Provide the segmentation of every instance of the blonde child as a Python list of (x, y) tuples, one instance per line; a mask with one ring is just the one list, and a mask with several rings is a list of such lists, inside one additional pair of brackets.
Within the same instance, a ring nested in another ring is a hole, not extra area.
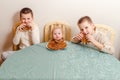
[[(20, 21), (17, 25), (14, 33), (15, 34), (13, 38), (13, 44), (16, 45), (20, 45), (18, 47), (20, 48), (18, 49), (23, 49), (31, 45), (35, 44), (40, 43), (40, 38), (39, 27), (35, 24), (33, 19), (34, 19), (32, 10), (30, 8), (24, 7), (26, 8), (21, 9), (20, 14)], [(16, 51), (6, 51), (8, 52), (3, 52), (2, 57), (3, 61), (4, 60), (10, 55), (14, 53)]]
[(63, 33), (61, 28), (57, 26), (57, 27), (54, 28), (52, 32), (52, 38), (48, 43), (47, 48), (54, 50), (57, 50), (64, 49), (67, 45), (63, 37)]
[(96, 47), (99, 51), (108, 52), (106, 53), (113, 54), (114, 53), (114, 49), (109, 40), (105, 34), (96, 30), (96, 28), (91, 19), (89, 16), (85, 16), (81, 18), (78, 20), (78, 26), (80, 30), (80, 33), (79, 33), (73, 37), (71, 41), (74, 43), (77, 43), (88, 44), (88, 45)]

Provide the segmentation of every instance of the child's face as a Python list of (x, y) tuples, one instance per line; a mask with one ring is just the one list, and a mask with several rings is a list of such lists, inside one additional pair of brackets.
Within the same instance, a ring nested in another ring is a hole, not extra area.
[(59, 40), (62, 39), (62, 33), (61, 29), (57, 28), (59, 29), (55, 29), (53, 32), (53, 37), (55, 40)]
[(31, 13), (27, 13), (29, 14), (22, 14), (20, 19), (22, 23), (26, 24), (26, 25), (32, 22), (33, 21), (33, 17), (32, 17)]
[(80, 29), (80, 31), (84, 34), (93, 34), (95, 26), (91, 23), (87, 22), (89, 21), (86, 21), (82, 22), (82, 23), (78, 25)]

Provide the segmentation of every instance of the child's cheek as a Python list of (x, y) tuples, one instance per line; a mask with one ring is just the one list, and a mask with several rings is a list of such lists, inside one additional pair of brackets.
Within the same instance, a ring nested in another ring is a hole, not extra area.
[(25, 23), (25, 21), (23, 20), (21, 20), (21, 23)]

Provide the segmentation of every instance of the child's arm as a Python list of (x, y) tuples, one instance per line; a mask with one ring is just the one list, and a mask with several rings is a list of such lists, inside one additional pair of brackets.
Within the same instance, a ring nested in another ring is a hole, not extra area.
[(16, 45), (18, 45), (20, 43), (20, 39), (22, 34), (20, 30), (19, 31), (20, 27), (21, 26), (18, 26), (15, 33), (13, 40), (13, 44)]
[(83, 35), (84, 34), (80, 33), (76, 35), (72, 38), (71, 42), (76, 43), (77, 43), (81, 42)]
[(114, 54), (115, 52), (114, 48), (112, 44), (108, 42), (104, 43), (103, 47), (104, 46), (101, 51), (106, 52), (110, 54)]
[(103, 44), (99, 43), (99, 42), (95, 40), (91, 42), (101, 51), (103, 48), (104, 47)]
[(35, 24), (33, 24), (32, 29), (32, 40), (33, 44), (35, 44), (40, 43), (40, 36), (39, 27)]
[(104, 34), (100, 33), (94, 38), (93, 36), (89, 35), (87, 35), (89, 41), (93, 43), (93, 45), (97, 47), (100, 51), (106, 52), (112, 54), (114, 53), (114, 49), (112, 45), (108, 39)]

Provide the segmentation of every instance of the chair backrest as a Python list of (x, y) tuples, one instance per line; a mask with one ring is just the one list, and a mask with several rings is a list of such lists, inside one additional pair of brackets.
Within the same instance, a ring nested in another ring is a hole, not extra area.
[(96, 28), (98, 31), (103, 31), (101, 32), (105, 33), (106, 36), (108, 36), (112, 44), (114, 45), (115, 33), (114, 29), (111, 27), (107, 25), (101, 24), (95, 24)]
[(43, 35), (44, 39), (43, 37), (44, 40), (42, 41), (46, 42), (49, 41), (52, 37), (52, 30), (57, 26), (61, 27), (63, 32), (63, 38), (68, 41), (72, 40), (71, 39), (71, 30), (70, 25), (64, 22), (59, 21), (56, 21), (48, 23), (44, 26), (44, 34), (43, 32), (44, 36)]

